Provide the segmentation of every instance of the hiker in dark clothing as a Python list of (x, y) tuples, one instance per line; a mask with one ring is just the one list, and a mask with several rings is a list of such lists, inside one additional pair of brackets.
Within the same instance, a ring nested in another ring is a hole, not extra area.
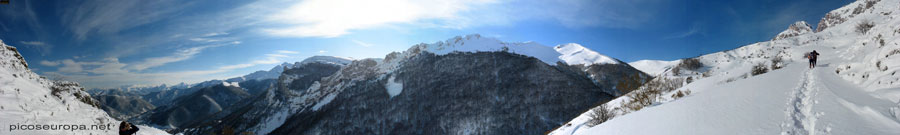
[(139, 129), (138, 127), (130, 123), (123, 121), (120, 123), (119, 130), (119, 135), (132, 135), (136, 133)]
[(817, 57), (819, 54), (819, 52), (818, 54), (815, 50), (807, 54), (807, 58), (809, 59), (810, 64), (810, 68), (814, 68), (816, 64), (817, 58)]

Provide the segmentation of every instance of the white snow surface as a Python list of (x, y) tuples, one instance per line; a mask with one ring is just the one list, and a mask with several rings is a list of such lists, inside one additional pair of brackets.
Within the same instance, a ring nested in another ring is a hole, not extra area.
[(335, 97), (336, 99), (337, 94), (330, 94), (328, 95), (318, 102), (312, 108), (313, 110), (317, 110), (331, 102)]
[(586, 65), (597, 64), (621, 64), (618, 60), (612, 58), (598, 53), (594, 51), (575, 43), (567, 43), (569, 44), (557, 45), (554, 49), (561, 54), (563, 54), (557, 57), (570, 65), (575, 64), (582, 64)]
[(351, 58), (342, 57), (332, 56), (314, 56), (307, 58), (300, 62), (300, 64), (296, 64), (293, 66), (300, 66), (304, 64), (315, 62), (327, 63), (332, 64), (342, 65), (346, 65), (352, 62), (354, 60)]
[(395, 77), (393, 76), (391, 76), (384, 85), (387, 91), (387, 93), (391, 96), (389, 97), (393, 97), (400, 94), (403, 90), (403, 84), (400, 82), (395, 81)]
[(553, 48), (534, 42), (529, 42), (513, 43), (503, 42), (495, 38), (483, 37), (477, 34), (460, 37), (460, 36), (443, 41), (431, 44), (420, 44), (413, 47), (439, 55), (443, 55), (455, 52), (486, 52), (507, 51), (511, 53), (519, 54), (533, 57), (551, 65), (556, 65), (556, 62), (564, 62), (568, 64), (619, 64), (618, 61), (612, 58), (598, 53), (584, 47), (579, 44), (572, 43), (560, 45)]
[(668, 70), (677, 65), (680, 61), (680, 60), (669, 61), (657, 60), (638, 60), (640, 61), (636, 61), (628, 63), (630, 65), (635, 68), (648, 74), (656, 76)]
[[(50, 87), (58, 83), (66, 83), (45, 79), (31, 71), (25, 65), (21, 64), (25, 60), (15, 57), (20, 55), (15, 51), (10, 50), (15, 48), (0, 42), (0, 126), (0, 134), (117, 134), (118, 125), (121, 121), (115, 120), (102, 110), (82, 102), (75, 98), (73, 91), (87, 96), (87, 93), (78, 91), (79, 87), (72, 87), (67, 91), (60, 92), (58, 98), (52, 94)], [(11, 130), (9, 125), (84, 125), (89, 130)], [(146, 135), (169, 134), (161, 130), (142, 125), (138, 125), (141, 130), (136, 133), (139, 135)], [(110, 125), (111, 130), (91, 130), (92, 125)]]
[(238, 82), (223, 82), (223, 85), (227, 87), (240, 87)]
[[(842, 18), (827, 22), (828, 28), (820, 32), (799, 34), (795, 36), (752, 44), (731, 50), (704, 55), (696, 58), (705, 66), (695, 71), (683, 71), (676, 75), (670, 71), (665, 71), (657, 77), (674, 78), (692, 77), (694, 81), (679, 88), (663, 94), (653, 104), (637, 111), (622, 112), (622, 104), (631, 99), (624, 95), (605, 104), (619, 115), (608, 121), (592, 127), (585, 125), (589, 118), (587, 111), (550, 133), (554, 135), (569, 134), (618, 134), (641, 135), (676, 134), (707, 135), (732, 134), (780, 134), (785, 135), (802, 134), (869, 135), (900, 135), (900, 74), (895, 73), (900, 71), (900, 39), (900, 16), (900, 0), (881, 0), (867, 9), (867, 0), (860, 0), (829, 13)], [(757, 75), (748, 75), (752, 66), (761, 63), (770, 66), (774, 57), (784, 58), (784, 68)], [(813, 50), (820, 53), (816, 68), (811, 69), (803, 55)], [(857, 23), (871, 21), (875, 26), (867, 32), (856, 32)], [(670, 97), (675, 91), (689, 90), (693, 92), (682, 98), (674, 99)]]

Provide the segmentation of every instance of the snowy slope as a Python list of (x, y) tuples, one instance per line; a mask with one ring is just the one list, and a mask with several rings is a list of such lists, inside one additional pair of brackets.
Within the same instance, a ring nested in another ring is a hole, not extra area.
[(636, 61), (628, 63), (630, 65), (635, 68), (644, 72), (651, 75), (658, 75), (670, 69), (676, 65), (681, 61), (677, 60), (671, 61), (653, 60), (638, 60), (640, 61)]
[[(15, 47), (9, 46), (0, 42), (0, 126), (0, 134), (116, 134), (117, 130), (11, 130), (9, 125), (85, 125), (86, 129), (90, 129), (92, 125), (108, 125), (113, 128), (118, 128), (119, 121), (109, 117), (105, 112), (88, 103), (96, 104), (96, 100), (91, 99), (89, 95), (77, 83), (64, 81), (53, 81), (45, 79), (29, 70), (25, 61), (17, 51)], [(138, 134), (168, 134), (160, 130), (141, 125)]]
[(618, 60), (598, 53), (575, 43), (563, 44), (552, 48), (535, 42), (509, 43), (501, 41), (495, 38), (483, 37), (477, 34), (462, 36), (431, 44), (421, 44), (414, 46), (419, 49), (439, 55), (443, 55), (454, 52), (487, 52), (502, 51), (534, 57), (550, 65), (554, 65), (558, 62), (564, 62), (570, 65), (581, 64), (587, 65), (594, 64), (621, 64)]
[[(680, 81), (677, 89), (665, 90), (652, 105), (636, 110), (625, 109), (624, 104), (631, 100), (627, 95), (606, 103), (618, 116), (593, 128), (585, 124), (589, 117), (587, 112), (569, 122), (571, 125), (561, 127), (550, 134), (780, 134), (900, 134), (900, 100), (900, 74), (896, 74), (900, 65), (900, 36), (900, 18), (900, 0), (865, 0), (855, 2), (827, 14), (816, 33), (805, 33), (765, 42), (756, 43), (732, 50), (704, 55), (696, 58), (705, 66), (696, 70), (682, 71), (679, 75), (667, 70), (657, 78), (680, 79), (692, 78), (694, 82)], [(751, 66), (763, 63), (769, 70), (774, 58), (784, 58), (783, 68), (758, 75), (750, 75)], [(810, 70), (803, 54), (814, 49), (821, 54), (816, 68)], [(673, 92), (688, 90), (693, 92), (682, 98), (670, 98)], [(874, 25), (869, 31), (857, 31), (858, 25), (868, 22)]]
[(567, 43), (569, 44), (557, 45), (554, 49), (563, 55), (557, 56), (562, 60), (568, 64), (582, 64), (586, 65), (597, 64), (621, 64), (618, 60), (612, 58), (598, 53), (594, 51), (575, 43)]

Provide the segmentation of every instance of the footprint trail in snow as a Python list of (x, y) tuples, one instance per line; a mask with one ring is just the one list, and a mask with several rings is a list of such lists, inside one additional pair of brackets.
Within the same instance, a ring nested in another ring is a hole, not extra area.
[(816, 88), (816, 79), (813, 73), (813, 69), (809, 69), (804, 75), (803, 80), (799, 86), (793, 90), (792, 96), (788, 103), (788, 108), (786, 108), (785, 112), (787, 116), (787, 120), (782, 125), (782, 135), (814, 135), (816, 128), (816, 121), (822, 113), (813, 113), (813, 105), (819, 102), (814, 100), (814, 96), (818, 93), (818, 88)]

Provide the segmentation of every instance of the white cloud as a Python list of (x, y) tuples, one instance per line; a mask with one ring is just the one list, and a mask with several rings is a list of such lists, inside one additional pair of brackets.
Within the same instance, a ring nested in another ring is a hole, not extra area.
[(218, 36), (227, 35), (230, 33), (224, 32), (214, 32), (212, 33), (208, 33), (203, 35), (203, 37), (209, 37)]
[(82, 72), (83, 70), (81, 63), (78, 63), (73, 60), (69, 59), (66, 59), (61, 62), (63, 65), (62, 67), (58, 68), (58, 71), (68, 73), (75, 73)]
[(280, 54), (266, 54), (266, 56), (273, 57), (284, 58), (291, 57), (286, 55)]
[(20, 41), (20, 43), (24, 45), (29, 45), (25, 47), (34, 48), (36, 48), (40, 50), (41, 55), (44, 55), (49, 54), (52, 48), (52, 46), (44, 42), (36, 41)]
[(702, 25), (698, 24), (700, 23), (696, 23), (686, 31), (674, 34), (664, 37), (664, 39), (670, 39), (683, 38), (699, 34), (703, 34), (702, 31)]
[(279, 50), (272, 54), (265, 54), (266, 57), (263, 59), (255, 60), (248, 63), (237, 64), (233, 65), (229, 65), (220, 67), (219, 69), (224, 70), (228, 70), (244, 68), (250, 67), (263, 64), (275, 64), (283, 62), (281, 59), (284, 58), (289, 58), (290, 56), (283, 54), (289, 54), (298, 53), (298, 52)]
[(136, 63), (128, 65), (128, 69), (140, 71), (145, 69), (164, 65), (168, 63), (176, 62), (186, 60), (191, 58), (195, 55), (201, 52), (205, 49), (213, 47), (225, 46), (221, 44), (215, 45), (209, 45), (189, 48), (187, 49), (179, 50), (172, 55), (168, 56), (148, 58), (141, 62)]
[(54, 67), (60, 65), (60, 62), (56, 61), (50, 61), (42, 60), (41, 62), (40, 60), (40, 65), (49, 66)]
[(43, 42), (37, 41), (21, 41), (19, 42), (26, 45), (39, 46), (46, 46), (47, 44)]
[(299, 54), (299, 52), (295, 51), (282, 50), (278, 50), (277, 53), (288, 54)]
[(197, 42), (215, 42), (222, 41), (218, 39), (206, 38), (190, 38), (189, 40)]
[(492, 1), (482, 0), (424, 0), (420, 1), (404, 0), (359, 1), (355, 0), (305, 0), (267, 18), (270, 20), (294, 26), (267, 29), (263, 30), (266, 33), (277, 36), (296, 37), (334, 37), (346, 34), (351, 30), (361, 29), (379, 26), (394, 23), (413, 23), (417, 21), (428, 19), (455, 19), (457, 13), (468, 10), (471, 5), (490, 3)]
[(365, 47), (370, 47), (374, 45), (374, 44), (364, 42), (357, 40), (353, 40), (351, 41), (358, 45)]
[(91, 34), (112, 34), (117, 33), (123, 30), (139, 26), (164, 19), (164, 18), (176, 13), (180, 10), (185, 8), (189, 4), (167, 0), (141, 1), (133, 1), (129, 0), (121, 1), (111, 1), (90, 0), (86, 1), (67, 1), (66, 5), (74, 5), (61, 9), (63, 14), (60, 19), (62, 23), (68, 26), (69, 31), (73, 33), (78, 40), (84, 40)]
[(324, 50), (319, 50), (318, 53), (323, 54), (329, 52)]
[(100, 67), (88, 70), (88, 72), (94, 73), (97, 74), (112, 74), (129, 73), (123, 68), (127, 65), (119, 62), (117, 58), (106, 58), (100, 65)]
[(227, 70), (243, 68), (254, 66), (256, 64), (247, 63), (243, 63), (245, 64), (239, 64), (223, 66), (218, 69), (223, 69)]
[(571, 28), (590, 27), (631, 28), (639, 28), (652, 22), (668, 2), (663, 0), (637, 0), (621, 1), (599, 0), (436, 0), (392, 0), (370, 1), (342, 0), (306, 0), (288, 7), (281, 11), (268, 16), (264, 20), (278, 24), (277, 27), (263, 29), (262, 32), (275, 36), (294, 37), (335, 37), (350, 33), (354, 30), (358, 30), (400, 24), (405, 26), (446, 28), (457, 29), (486, 25), (508, 25), (523, 21), (554, 21)]

